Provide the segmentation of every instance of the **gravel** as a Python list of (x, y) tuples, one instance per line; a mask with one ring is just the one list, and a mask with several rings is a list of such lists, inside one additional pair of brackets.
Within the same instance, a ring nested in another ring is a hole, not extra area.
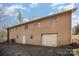
[[(4, 43), (0, 43), (0, 56), (73, 56), (74, 55), (73, 52), (74, 47), (69, 45), (60, 47), (50, 47), (40, 46), (30, 45), (24, 44), (26, 45), (21, 44), (11, 43), (6, 42)], [(75, 47), (78, 48), (79, 46)]]

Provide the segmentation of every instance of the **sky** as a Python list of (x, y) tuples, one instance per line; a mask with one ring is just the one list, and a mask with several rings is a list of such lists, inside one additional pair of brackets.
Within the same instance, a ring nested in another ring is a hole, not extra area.
[(26, 22), (32, 20), (36, 18), (38, 18), (46, 16), (60, 12), (70, 9), (74, 8), (78, 8), (77, 9), (72, 15), (72, 27), (73, 27), (79, 23), (79, 12), (78, 14), (79, 10), (79, 4), (77, 3), (0, 3), (0, 7), (6, 7), (7, 8), (5, 12), (4, 11), (4, 15), (8, 16), (9, 21), (12, 21), (9, 23), (13, 24), (12, 23), (16, 22), (18, 13), (17, 10), (20, 10), (21, 11), (24, 22)]

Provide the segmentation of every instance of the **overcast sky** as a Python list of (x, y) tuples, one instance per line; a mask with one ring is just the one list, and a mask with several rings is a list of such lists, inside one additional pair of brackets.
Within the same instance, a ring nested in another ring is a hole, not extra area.
[(38, 18), (49, 15), (59, 12), (61, 12), (69, 9), (72, 8), (76, 7), (78, 9), (73, 13), (72, 18), (72, 26), (73, 26), (79, 23), (79, 4), (77, 4), (69, 3), (71, 4), (67, 3), (69, 4), (65, 3), (4, 3), (6, 4), (2, 3), (1, 2), (0, 7), (5, 7), (3, 6), (7, 7), (7, 9), (4, 14), (9, 16), (11, 18), (8, 18), (14, 22), (15, 20), (16, 22), (16, 17), (18, 13), (17, 13), (16, 9), (17, 9), (21, 10), (24, 20), (25, 21), (29, 21), (33, 19), (34, 18)]

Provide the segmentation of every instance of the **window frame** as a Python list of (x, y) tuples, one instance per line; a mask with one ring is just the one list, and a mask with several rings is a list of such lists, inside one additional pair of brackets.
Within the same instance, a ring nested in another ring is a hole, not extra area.
[(57, 22), (57, 17), (53, 17), (52, 16), (51, 21), (52, 24), (56, 24)]
[(17, 35), (17, 40), (19, 37), (19, 35)]
[(36, 22), (35, 24), (34, 22), (34, 26), (40, 28), (41, 27), (41, 23), (40, 22)]
[(37, 24), (37, 27), (41, 27), (41, 23), (39, 21)]
[(30, 38), (33, 39), (33, 35), (31, 35)]
[(28, 24), (25, 24), (25, 30), (28, 29)]

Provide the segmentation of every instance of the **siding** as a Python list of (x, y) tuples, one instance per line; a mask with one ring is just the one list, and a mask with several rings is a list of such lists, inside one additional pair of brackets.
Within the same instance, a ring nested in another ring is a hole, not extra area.
[[(10, 32), (9, 37), (10, 39), (14, 38), (14, 40), (15, 38), (17, 43), (22, 43), (22, 36), (25, 35), (26, 35), (26, 44), (28, 44), (41, 45), (42, 43), (42, 34), (53, 33), (51, 34), (56, 33), (58, 34), (57, 46), (58, 44), (58, 46), (63, 45), (70, 44), (71, 42), (71, 12), (65, 12), (67, 13), (60, 14), (56, 16), (50, 17), (48, 17), (48, 18), (33, 22), (29, 23), (28, 24), (28, 28), (26, 31), (25, 26), (26, 25), (20, 25), (22, 26), (15, 27), (10, 29), (9, 34)], [(51, 19), (54, 17), (58, 18), (57, 19), (57, 22), (54, 24), (51, 23)], [(42, 25), (38, 28), (36, 25), (35, 27), (35, 23), (42, 23), (39, 25)], [(31, 40), (31, 36), (33, 35), (33, 37)], [(17, 38), (17, 34), (19, 37), (20, 38)], [(16, 32), (16, 27), (17, 29), (17, 30)]]

